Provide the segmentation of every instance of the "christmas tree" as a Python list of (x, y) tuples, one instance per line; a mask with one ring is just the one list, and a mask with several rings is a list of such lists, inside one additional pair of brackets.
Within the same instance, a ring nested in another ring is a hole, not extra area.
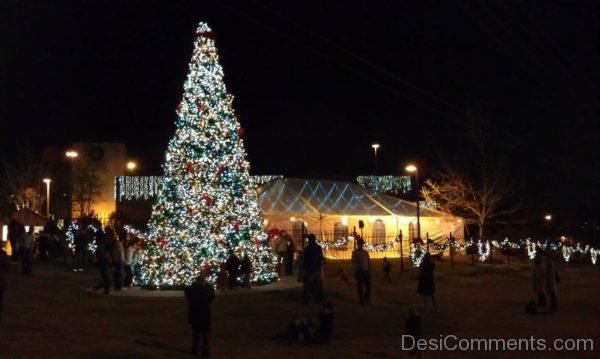
[(155, 288), (179, 288), (190, 283), (202, 271), (207, 274), (209, 281), (214, 283), (221, 263), (225, 262), (231, 250), (240, 258), (248, 254), (254, 269), (251, 281), (255, 283), (267, 283), (276, 279), (276, 259), (267, 246), (263, 224), (256, 199), (256, 193), (249, 176), (249, 167), (242, 140), (243, 132), (232, 108), (233, 97), (227, 93), (223, 78), (223, 71), (216, 51), (213, 33), (205, 23), (200, 23), (196, 31), (196, 40), (182, 99), (177, 111), (176, 132), (169, 144), (163, 166), (164, 180), (154, 205), (142, 262), (142, 269), (137, 279), (141, 286)]

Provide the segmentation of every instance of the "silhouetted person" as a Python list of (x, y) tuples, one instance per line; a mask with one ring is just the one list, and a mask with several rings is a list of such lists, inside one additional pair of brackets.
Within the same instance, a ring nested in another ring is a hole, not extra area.
[(545, 257), (541, 260), (545, 261), (545, 292), (548, 296), (550, 300), (550, 310), (557, 310), (557, 291), (558, 273), (555, 265), (551, 257)]
[(251, 284), (251, 277), (253, 270), (252, 263), (248, 255), (245, 255), (241, 262), (241, 271), (243, 279), (243, 287), (246, 288), (250, 288)]
[(211, 325), (211, 304), (215, 296), (215, 292), (212, 286), (206, 280), (203, 274), (200, 274), (192, 285), (185, 287), (184, 291), (188, 306), (188, 320), (192, 327), (192, 345), (191, 354), (196, 355), (200, 353), (202, 357), (208, 357), (210, 353), (209, 336)]
[(383, 265), (384, 281), (392, 282), (391, 277), (391, 270), (392, 266), (390, 261), (386, 258), (388, 257), (384, 257), (383, 260)]
[(307, 236), (308, 240), (308, 244), (304, 250), (302, 258), (302, 268), (304, 272), (303, 285), (303, 303), (308, 304), (310, 296), (314, 298), (315, 302), (319, 303), (323, 301), (324, 297), (321, 276), (321, 272), (324, 262), (324, 258), (321, 246), (316, 243), (316, 238), (314, 234), (310, 234)]
[(422, 337), (423, 333), (422, 324), (422, 320), (415, 308), (409, 310), (408, 317), (405, 323), (405, 328), (406, 336), (410, 337), (410, 339), (406, 341), (406, 344), (411, 347), (410, 354), (415, 355), (420, 358), (422, 357), (422, 354), (417, 345), (416, 345)]
[(370, 302), (371, 283), (370, 272), (371, 269), (369, 253), (363, 249), (364, 245), (364, 240), (358, 236), (356, 241), (357, 247), (352, 253), (352, 258), (351, 260), (356, 282), (358, 298), (361, 305), (369, 304)]
[(319, 324), (314, 334), (313, 342), (319, 344), (326, 344), (331, 342), (332, 337), (333, 333), (334, 319), (334, 312), (332, 304), (329, 302), (324, 302), (321, 307), (319, 311), (318, 316)]
[(237, 288), (238, 284), (239, 268), (240, 268), (241, 262), (239, 258), (232, 249), (226, 263), (226, 268), (228, 275), (228, 285), (229, 289)]
[(2, 303), (3, 297), (7, 284), (7, 279), (9, 267), (8, 261), (8, 257), (4, 249), (0, 249), (0, 322), (2, 317)]
[(11, 246), (12, 252), (10, 260), (15, 261), (19, 261), (20, 254), (19, 249), (20, 240), (25, 231), (24, 225), (16, 219), (14, 215), (13, 215), (8, 225), (8, 231), (7, 236)]
[(532, 280), (533, 290), (536, 296), (537, 306), (542, 307), (546, 306), (545, 281), (546, 276), (545, 269), (540, 256), (536, 256), (534, 260), (534, 267), (532, 275)]
[(83, 271), (83, 265), (85, 254), (86, 239), (83, 229), (78, 228), (74, 235), (74, 249), (73, 266), (72, 270), (76, 272), (79, 271)]
[(22, 268), (23, 273), (28, 275), (32, 273), (32, 257), (33, 235), (34, 228), (32, 224), (26, 233), (22, 233), (19, 248), (20, 257)]
[(431, 300), (434, 311), (437, 311), (437, 307), (435, 297), (435, 286), (434, 277), (435, 263), (433, 262), (429, 253), (426, 253), (424, 256), (420, 266), (417, 293), (423, 296), (424, 309), (428, 309), (427, 298), (430, 298)]

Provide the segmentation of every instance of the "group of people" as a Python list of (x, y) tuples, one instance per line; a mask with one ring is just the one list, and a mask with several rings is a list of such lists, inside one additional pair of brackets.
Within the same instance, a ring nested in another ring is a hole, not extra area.
[(248, 255), (244, 255), (242, 259), (237, 256), (233, 250), (230, 250), (229, 256), (225, 262), (221, 263), (217, 277), (217, 288), (221, 290), (230, 289), (235, 289), (239, 287), (246, 288), (251, 288), (251, 278), (254, 269), (250, 258)]
[(286, 231), (282, 231), (277, 235), (273, 236), (269, 241), (269, 245), (272, 251), (277, 254), (278, 261), (277, 265), (277, 269), (279, 276), (289, 276), (293, 275), (295, 254), (296, 250), (294, 242), (291, 236)]

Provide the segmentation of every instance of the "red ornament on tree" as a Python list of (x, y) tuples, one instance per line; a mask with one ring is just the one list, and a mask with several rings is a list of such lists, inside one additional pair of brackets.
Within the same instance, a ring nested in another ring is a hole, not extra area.
[(160, 239), (159, 237), (158, 243), (160, 248), (165, 248), (168, 242), (168, 240), (166, 238), (162, 237)]
[(204, 110), (206, 106), (203, 104), (201, 100), (198, 100), (196, 103), (196, 105), (199, 111), (203, 111)]
[(245, 131), (243, 127), (239, 127), (237, 130), (239, 137), (242, 138), (244, 137)]
[(236, 231), (240, 231), (239, 230), (241, 223), (240, 221), (236, 221), (234, 224), (234, 228)]
[(209, 206), (211, 205), (213, 200), (212, 199), (209, 195), (205, 194), (201, 196), (201, 200), (202, 200), (207, 204), (205, 205)]
[(185, 165), (185, 169), (186, 173), (191, 173), (193, 170), (193, 163), (191, 162), (187, 162)]

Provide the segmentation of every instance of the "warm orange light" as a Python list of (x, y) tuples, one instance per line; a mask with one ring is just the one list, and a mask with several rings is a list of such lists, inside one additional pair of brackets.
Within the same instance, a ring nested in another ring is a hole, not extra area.
[(405, 167), (406, 172), (407, 171), (410, 172), (415, 172), (417, 171), (417, 167), (415, 165), (411, 164)]
[(77, 152), (73, 150), (70, 150), (65, 153), (66, 157), (73, 159), (74, 158), (78, 157), (78, 152)]
[(133, 171), (137, 166), (137, 164), (135, 162), (131, 161), (129, 161), (126, 166), (128, 170)]
[(552, 219), (552, 215), (548, 214), (546, 215), (544, 216), (546, 217), (544, 217), (546, 221), (551, 221)]

